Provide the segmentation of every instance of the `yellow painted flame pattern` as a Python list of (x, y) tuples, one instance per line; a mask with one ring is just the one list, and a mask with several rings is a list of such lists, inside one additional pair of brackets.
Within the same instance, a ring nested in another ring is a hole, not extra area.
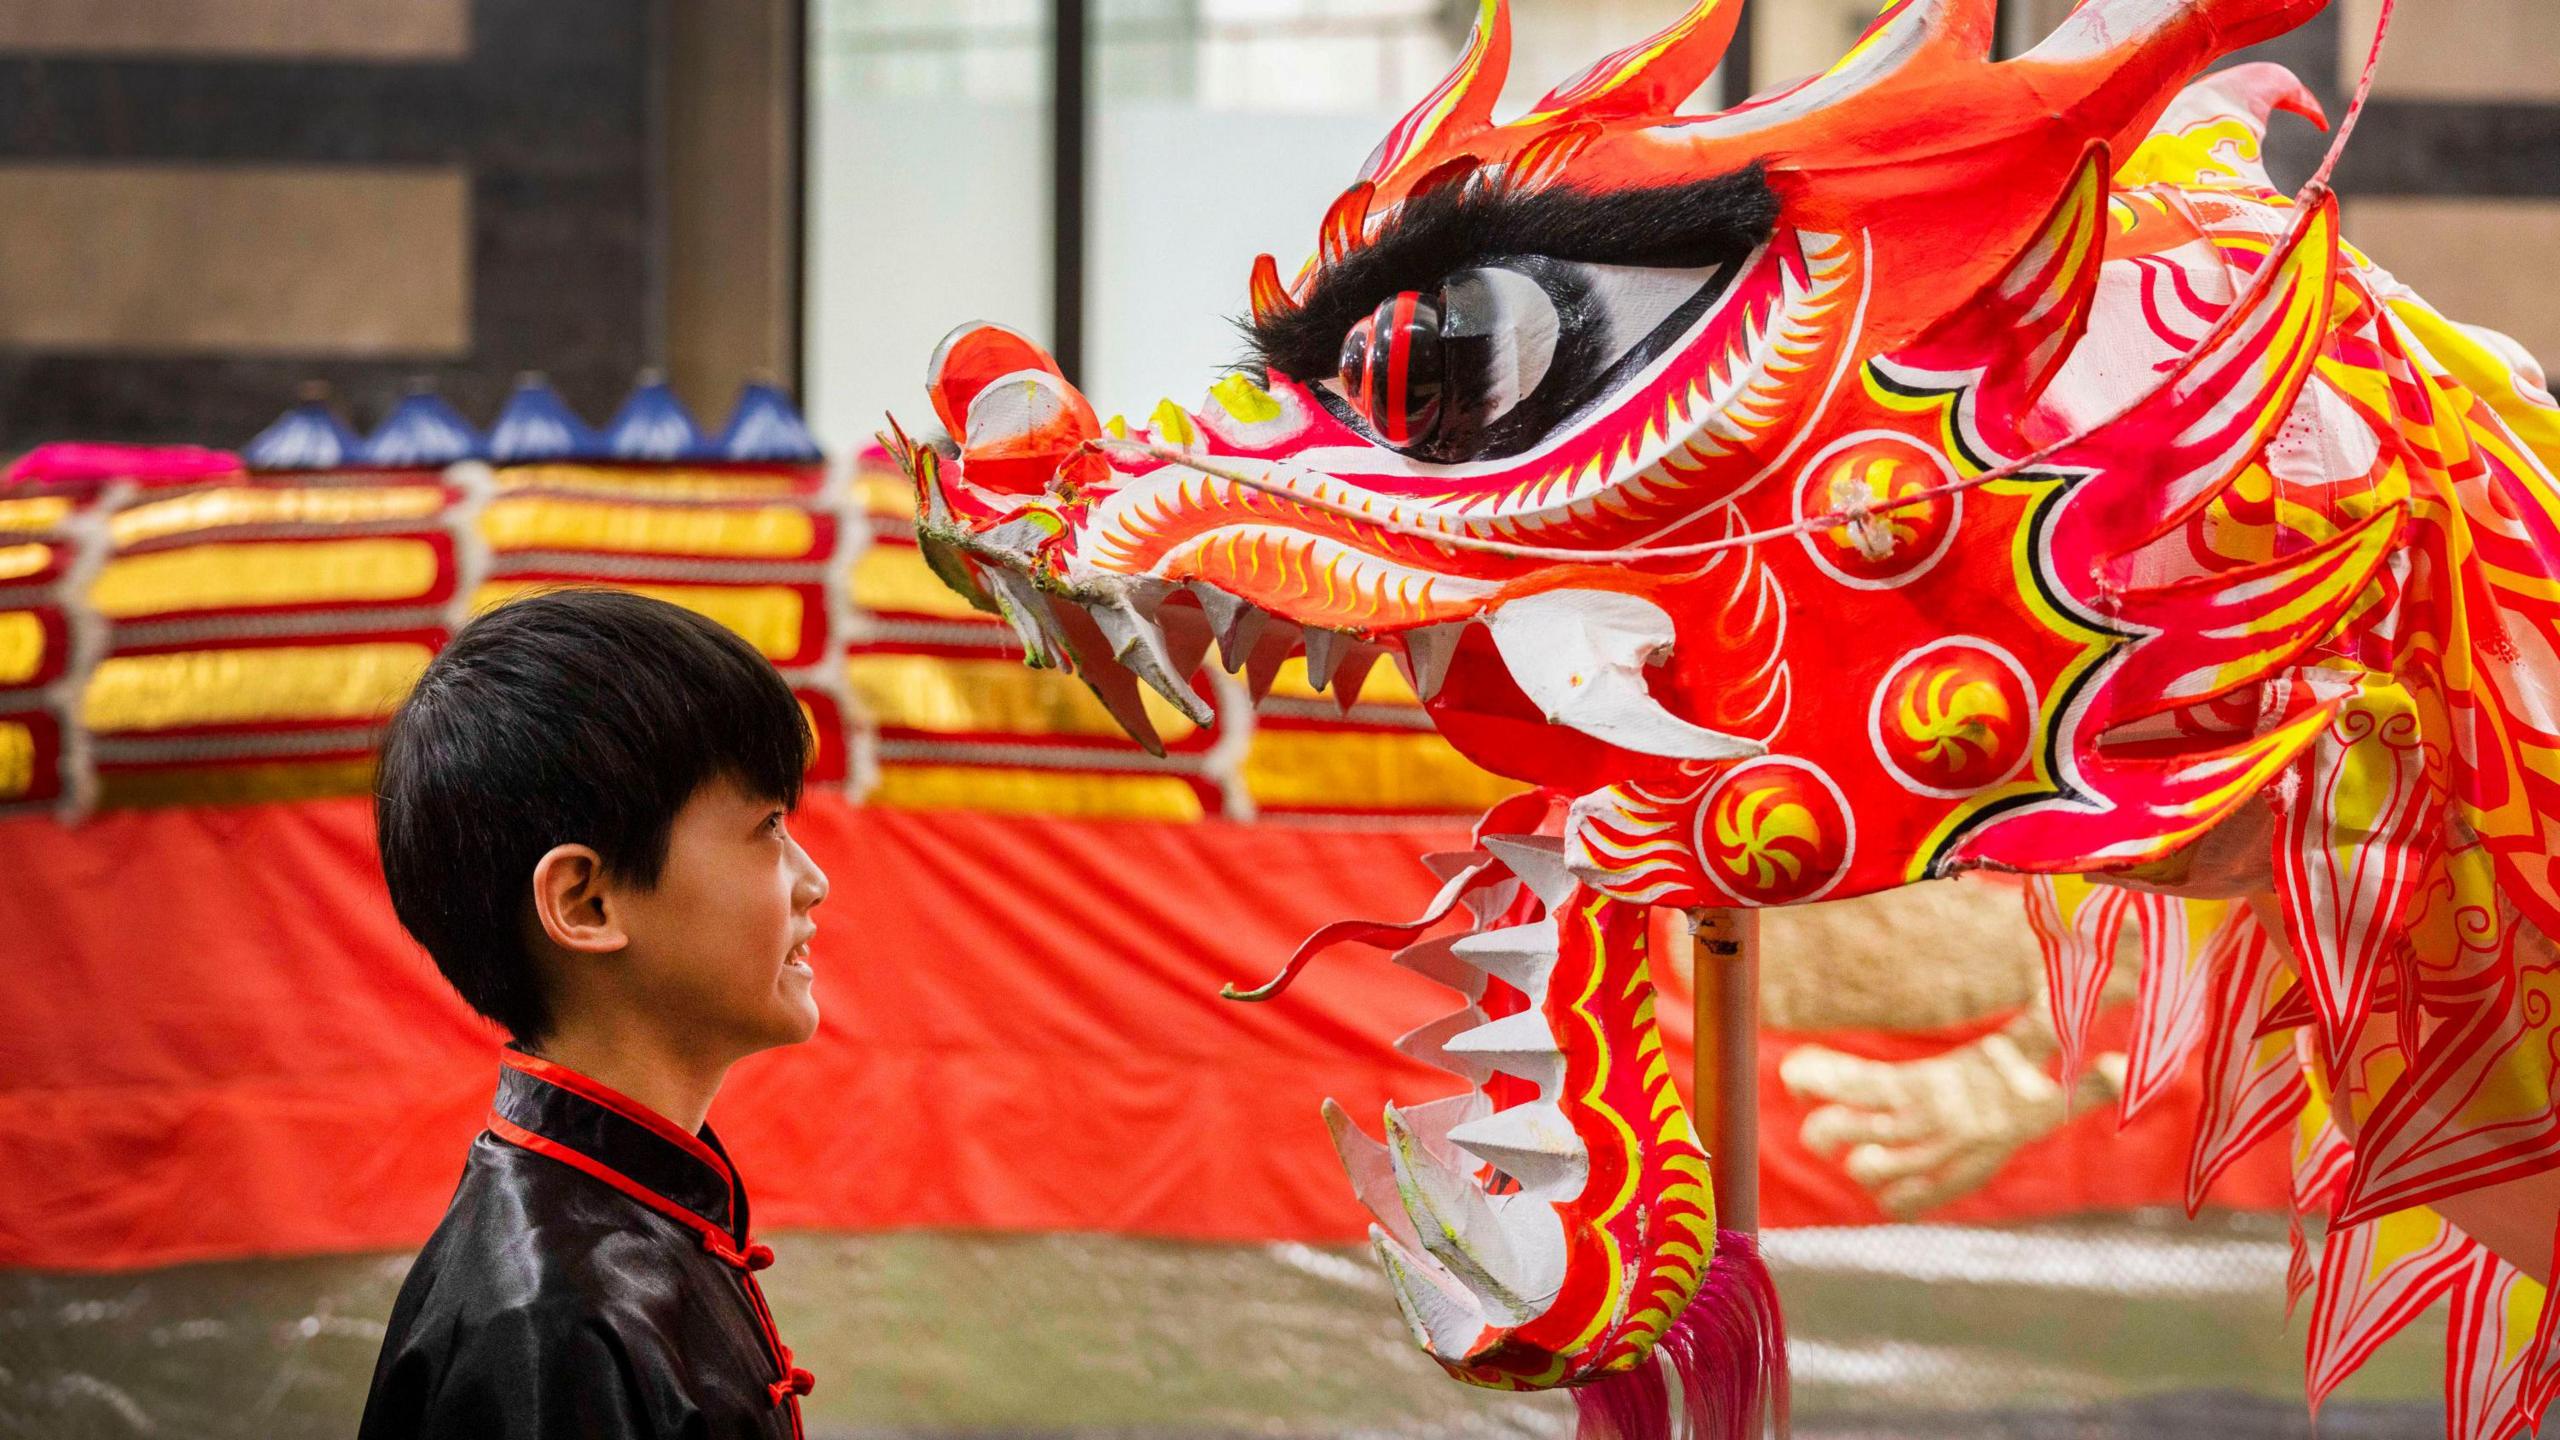
[(1771, 786), (1747, 790), (1722, 808), (1716, 822), (1716, 836), (1722, 849), (1719, 859), (1729, 872), (1755, 890), (1770, 890), (1781, 882), (1801, 879), (1805, 857), (1787, 841), (1799, 842), (1804, 849), (1820, 843), (1820, 825), (1810, 808), (1785, 797), (1785, 791)]
[(1902, 735), (1919, 747), (1920, 758), (1954, 773), (1968, 764), (1968, 748), (1985, 762), (1993, 759), (1998, 743), (1992, 724), (2013, 719), (2013, 710), (1997, 684), (1987, 679), (1969, 678), (1960, 667), (1944, 667), (1909, 682), (1903, 689), (1894, 715)]

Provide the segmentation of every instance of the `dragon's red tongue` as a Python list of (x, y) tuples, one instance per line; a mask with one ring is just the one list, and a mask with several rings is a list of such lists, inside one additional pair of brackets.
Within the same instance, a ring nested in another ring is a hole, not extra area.
[(973, 323), (954, 330), (939, 346), (928, 366), (928, 390), (938, 418), (963, 451), (962, 464), (966, 479), (983, 489), (1035, 495), (1047, 487), (1064, 462), (1102, 432), (1094, 411), (1045, 349), (1014, 331), (998, 325)]

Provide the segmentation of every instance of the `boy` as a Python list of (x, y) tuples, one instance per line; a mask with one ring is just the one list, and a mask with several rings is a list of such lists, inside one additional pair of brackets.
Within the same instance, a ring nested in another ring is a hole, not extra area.
[(393, 1310), (360, 1432), (363, 1438), (798, 1436), (809, 1375), (791, 1364), (753, 1274), (772, 1254), (749, 1239), (746, 1193), (704, 1118), (729, 1066), (749, 1053), (808, 1039), (817, 1023), (808, 948), (828, 880), (785, 828), (799, 794), (810, 738), (798, 703), (773, 668), (734, 633), (682, 609), (625, 593), (577, 589), (537, 595), (493, 610), (455, 635), (392, 720), (376, 780), (378, 845), (395, 912), (467, 1003), (510, 1033), (492, 1113), (445, 1216), (408, 1275)]

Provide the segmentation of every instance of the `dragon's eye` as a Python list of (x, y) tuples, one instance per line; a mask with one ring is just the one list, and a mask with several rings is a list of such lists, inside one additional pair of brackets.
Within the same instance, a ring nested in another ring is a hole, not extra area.
[(1538, 442), (1563, 416), (1604, 388), (1611, 377), (1655, 358), (1722, 290), (1726, 269), (1661, 270), (1564, 262), (1533, 256), (1501, 260), (1450, 274), (1435, 291), (1395, 293), (1349, 329), (1341, 349), (1336, 381), (1341, 399), (1383, 444), (1429, 461), (1456, 462), (1520, 452)]
[(1482, 269), (1459, 272), (1433, 293), (1405, 291), (1385, 301), (1350, 330), (1342, 349), (1337, 379), (1346, 400), (1386, 444), (1397, 448), (1436, 451), (1463, 445), (1537, 387), (1553, 357), (1557, 328), (1556, 309), (1536, 281), (1512, 270)]
[(1428, 442), (1435, 431), (1446, 374), (1442, 330), (1444, 311), (1439, 295), (1405, 291), (1385, 301), (1351, 330), (1344, 343), (1339, 378), (1350, 404), (1389, 445), (1400, 447)]

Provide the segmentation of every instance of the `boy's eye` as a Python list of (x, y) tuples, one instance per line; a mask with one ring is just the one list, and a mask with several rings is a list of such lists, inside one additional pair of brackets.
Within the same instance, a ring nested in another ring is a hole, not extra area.
[(766, 832), (778, 834), (782, 831), (785, 821), (785, 813), (778, 810), (768, 814), (763, 823), (763, 827)]

